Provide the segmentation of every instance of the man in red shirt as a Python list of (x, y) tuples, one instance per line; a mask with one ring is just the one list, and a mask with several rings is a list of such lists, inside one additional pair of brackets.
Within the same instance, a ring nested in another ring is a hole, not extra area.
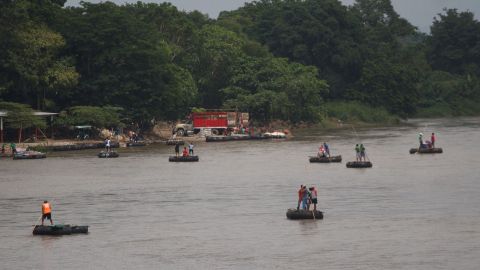
[(300, 206), (301, 203), (304, 195), (304, 190), (303, 185), (301, 185), (299, 190), (298, 191), (298, 199), (297, 210), (299, 210)]
[(432, 133), (431, 138), (431, 143), (433, 149), (435, 146), (435, 142), (436, 138), (434, 133)]

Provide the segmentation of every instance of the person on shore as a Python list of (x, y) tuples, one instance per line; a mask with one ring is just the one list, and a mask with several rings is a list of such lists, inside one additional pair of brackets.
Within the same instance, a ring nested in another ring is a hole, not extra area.
[(53, 221), (51, 215), (52, 208), (50, 204), (47, 200), (45, 200), (42, 205), (42, 216), (41, 221), (42, 227), (44, 224), (44, 220), (46, 219), (50, 220), (51, 225), (53, 225)]
[(189, 146), (189, 155), (193, 156), (194, 154), (194, 146), (190, 141)]
[(106, 151), (109, 152), (111, 151), (111, 142), (110, 138), (107, 138), (105, 141), (105, 143)]
[(298, 191), (298, 198), (297, 211), (299, 210), (302, 202), (303, 196), (303, 185), (301, 185), (299, 190)]
[(178, 142), (175, 144), (175, 151), (176, 157), (179, 157), (179, 153), (180, 145)]
[(330, 157), (330, 153), (328, 143), (327, 145), (325, 141), (323, 144), (325, 152), (327, 157)]
[(430, 139), (431, 143), (432, 148), (435, 148), (435, 145), (436, 137), (434, 133), (432, 133), (431, 136), (431, 141)]
[(423, 140), (423, 133), (419, 133), (418, 140), (419, 138), (419, 148), (423, 148), (424, 145)]
[(312, 205), (313, 203), (314, 209), (312, 210), (316, 211), (316, 206), (318, 202), (317, 197), (318, 193), (316, 188), (314, 187), (310, 187), (309, 190), (311, 195), (310, 196)]
[(363, 158), (363, 161), (366, 161), (366, 150), (363, 144), (360, 144), (360, 160), (361, 162)]
[(188, 152), (187, 147), (184, 147), (182, 155), (184, 156), (182, 157), (188, 157), (189, 156)]
[(361, 160), (360, 152), (360, 148), (359, 144), (356, 144), (355, 148), (356, 154), (356, 160), (357, 162)]

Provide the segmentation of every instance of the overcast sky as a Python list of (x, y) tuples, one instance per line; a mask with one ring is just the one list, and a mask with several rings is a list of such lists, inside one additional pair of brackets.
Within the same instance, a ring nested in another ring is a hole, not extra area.
[[(414, 25), (424, 32), (429, 32), (429, 28), (435, 16), (442, 11), (443, 8), (456, 8), (461, 11), (468, 10), (475, 13), (476, 18), (480, 19), (480, 0), (392, 0), (395, 10), (403, 17), (407, 19)], [(170, 2), (181, 10), (191, 11), (196, 10), (207, 14), (212, 18), (216, 18), (221, 10), (232, 10), (237, 8), (250, 1), (240, 0), (172, 0), (168, 1), (156, 0), (146, 0), (143, 2)], [(130, 3), (134, 3), (138, 0), (109, 0), (118, 4)], [(81, 0), (67, 0), (67, 5), (77, 5)], [(350, 5), (355, 0), (340, 0), (344, 3)], [(98, 3), (103, 1), (97, 0), (85, 1)]]

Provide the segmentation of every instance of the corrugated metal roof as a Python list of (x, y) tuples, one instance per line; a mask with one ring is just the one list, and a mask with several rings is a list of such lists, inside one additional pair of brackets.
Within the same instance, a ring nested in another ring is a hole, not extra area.
[[(34, 112), (33, 115), (38, 116), (47, 116), (58, 115), (58, 113), (44, 112)], [(4, 111), (0, 111), (0, 117), (6, 117), (8, 116), (8, 112)]]

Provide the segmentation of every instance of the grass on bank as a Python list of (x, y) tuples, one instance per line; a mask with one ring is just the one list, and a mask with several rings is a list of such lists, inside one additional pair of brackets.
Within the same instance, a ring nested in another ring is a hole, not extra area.
[(350, 102), (340, 101), (336, 101), (334, 102), (329, 102), (325, 104), (326, 112), (328, 119), (337, 119), (343, 122), (348, 123), (360, 124), (364, 123), (369, 124), (396, 124), (400, 123), (400, 117), (390, 114), (386, 109), (382, 108), (376, 108), (354, 101)]

